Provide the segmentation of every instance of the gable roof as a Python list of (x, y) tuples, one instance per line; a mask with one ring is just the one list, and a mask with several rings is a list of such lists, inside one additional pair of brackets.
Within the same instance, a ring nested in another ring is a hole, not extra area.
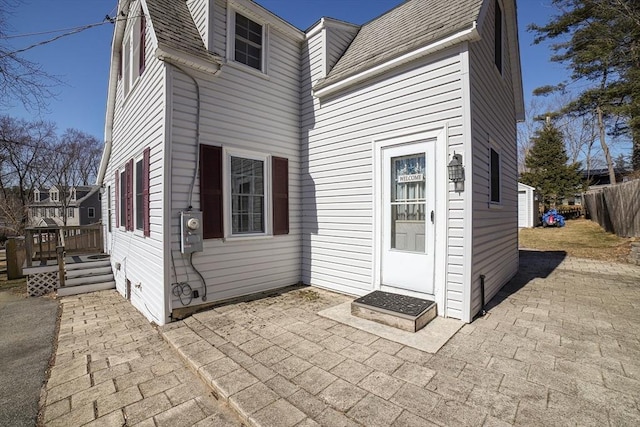
[(313, 90), (319, 90), (346, 78), (398, 57), (404, 54), (462, 31), (472, 29), (478, 19), (483, 2), (483, 0), (408, 0), (390, 11), (362, 26), (351, 44), (327, 76), (316, 84)]
[(213, 62), (217, 62), (217, 57), (209, 52), (205, 45), (189, 10), (185, 0), (146, 0), (146, 3), (154, 32), (158, 43), (158, 48), (167, 51), (178, 51), (203, 60)]

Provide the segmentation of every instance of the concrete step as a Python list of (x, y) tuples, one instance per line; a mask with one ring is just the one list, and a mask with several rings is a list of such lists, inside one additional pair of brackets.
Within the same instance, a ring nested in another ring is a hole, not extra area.
[(98, 291), (102, 290), (115, 289), (116, 287), (115, 281), (111, 280), (112, 281), (107, 281), (96, 283), (72, 286), (66, 286), (57, 290), (57, 296), (66, 296), (75, 295), (92, 292)]
[(80, 277), (69, 278), (65, 280), (65, 286), (68, 287), (78, 286), (104, 282), (109, 282), (114, 280), (113, 275), (110, 270), (107, 274), (97, 274), (80, 276)]
[(437, 316), (437, 306), (434, 301), (380, 291), (375, 291), (353, 301), (351, 305), (351, 315), (376, 322), (410, 332), (416, 332), (425, 326)]
[(105, 266), (93, 267), (89, 269), (75, 269), (71, 270), (67, 269), (66, 275), (67, 279), (77, 278), (82, 277), (90, 277), (98, 275), (112, 274), (112, 270), (110, 265)]

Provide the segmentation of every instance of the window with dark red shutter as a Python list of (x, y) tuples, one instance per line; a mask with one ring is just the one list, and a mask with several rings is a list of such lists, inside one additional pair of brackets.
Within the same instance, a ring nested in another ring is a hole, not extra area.
[(134, 198), (133, 177), (133, 159), (130, 159), (127, 163), (125, 167), (126, 185), (126, 222), (125, 229), (128, 231), (133, 231), (134, 227), (134, 221), (133, 202)]
[(203, 215), (203, 234), (204, 238), (224, 238), (223, 225), (223, 208), (222, 185), (222, 148), (208, 145), (200, 145), (200, 204)]
[(273, 218), (273, 235), (289, 234), (289, 217), (288, 194), (288, 158), (272, 157), (272, 184)]
[(148, 147), (144, 150), (143, 157), (143, 201), (142, 205), (143, 213), (143, 230), (144, 236), (149, 237), (150, 235), (150, 166), (150, 148)]
[(120, 205), (119, 200), (120, 190), (119, 173), (117, 170), (115, 173), (115, 225), (117, 229), (120, 225)]

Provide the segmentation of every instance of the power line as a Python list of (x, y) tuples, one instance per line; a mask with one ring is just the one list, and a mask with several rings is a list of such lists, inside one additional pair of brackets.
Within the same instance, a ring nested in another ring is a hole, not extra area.
[(32, 35), (47, 34), (70, 30), (70, 31), (51, 38), (11, 52), (8, 52), (0, 56), (1, 59), (18, 54), (37, 47), (51, 43), (64, 37), (80, 33), (89, 29), (107, 24), (113, 24), (119, 21), (125, 21), (128, 19), (136, 18), (139, 16), (132, 16), (125, 18), (117, 18), (107, 15), (104, 21), (73, 28), (47, 31), (39, 33), (25, 34), (21, 35), (0, 37), (6, 39), (10, 38), (25, 37)]

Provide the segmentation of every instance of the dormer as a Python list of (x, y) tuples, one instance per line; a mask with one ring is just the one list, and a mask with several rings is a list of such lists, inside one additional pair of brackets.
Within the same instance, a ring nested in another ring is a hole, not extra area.
[(329, 73), (358, 33), (360, 26), (331, 18), (324, 17), (309, 29), (306, 34), (307, 40), (312, 41), (312, 44), (318, 46), (310, 55), (313, 63), (311, 68), (315, 71), (312, 77), (313, 82), (319, 79), (325, 78)]
[(60, 200), (60, 195), (58, 188), (54, 186), (55, 187), (51, 187), (49, 191), (49, 197), (51, 202), (59, 202)]
[(41, 196), (40, 191), (39, 189), (35, 189), (34, 192), (34, 202), (40, 202), (41, 200)]
[(77, 192), (75, 187), (71, 189), (70, 194), (70, 199), (73, 203), (74, 202), (77, 200)]

